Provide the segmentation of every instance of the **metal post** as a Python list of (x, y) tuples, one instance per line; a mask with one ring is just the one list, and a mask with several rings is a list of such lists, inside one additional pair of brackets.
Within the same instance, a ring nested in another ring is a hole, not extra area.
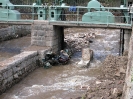
[(79, 24), (79, 7), (77, 7), (77, 24)]
[(133, 24), (133, 13), (131, 13), (131, 27)]
[(50, 24), (50, 16), (51, 8), (49, 6), (49, 10), (48, 13), (49, 11), (48, 21)]
[(34, 5), (32, 8), (32, 20), (34, 20)]
[[(108, 21), (109, 15), (107, 15), (107, 27), (108, 25), (109, 22)], [(109, 13), (109, 9), (108, 7), (108, 11)]]
[(128, 6), (127, 5), (127, 0), (124, 0), (124, 7)]
[(8, 4), (6, 8), (7, 8), (7, 23), (9, 20), (9, 13)]
[(125, 30), (123, 29), (121, 29), (120, 32), (120, 43), (119, 54), (120, 56), (123, 55), (124, 49), (124, 34)]

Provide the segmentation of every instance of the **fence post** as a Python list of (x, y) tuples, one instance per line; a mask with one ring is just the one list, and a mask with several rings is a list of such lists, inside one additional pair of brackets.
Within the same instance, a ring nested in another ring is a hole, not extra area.
[(79, 7), (77, 7), (77, 24), (79, 24)]

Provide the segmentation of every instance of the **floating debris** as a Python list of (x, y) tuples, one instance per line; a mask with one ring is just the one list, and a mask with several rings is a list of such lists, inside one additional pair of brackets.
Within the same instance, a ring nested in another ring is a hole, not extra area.
[(72, 53), (73, 52), (69, 49), (64, 49), (66, 50), (61, 50), (59, 55), (56, 54), (52, 52), (49, 52), (46, 54), (44, 59), (42, 59), (43, 63), (43, 67), (46, 68), (50, 68), (50, 67), (60, 64), (58, 65), (62, 64), (63, 65), (67, 64), (71, 57)]

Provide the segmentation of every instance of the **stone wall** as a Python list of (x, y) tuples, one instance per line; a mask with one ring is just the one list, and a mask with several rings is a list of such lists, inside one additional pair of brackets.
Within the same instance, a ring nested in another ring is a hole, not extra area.
[(31, 40), (31, 45), (40, 46), (46, 47), (50, 47), (54, 52), (57, 52), (62, 49), (62, 47), (64, 40), (64, 31), (63, 27), (57, 26), (49, 25), (48, 21), (42, 21), (36, 20), (32, 25)]
[(1, 62), (0, 65), (0, 94), (2, 94), (4, 92), (16, 83), (20, 81), (23, 78), (29, 73), (39, 66), (39, 55), (37, 51), (27, 51), (23, 52), (17, 55), (6, 60)]
[(28, 25), (14, 25), (10, 26), (6, 28), (1, 28), (0, 31), (0, 41), (3, 41), (12, 39), (24, 36), (31, 33), (31, 26), (30, 25), (26, 26)]

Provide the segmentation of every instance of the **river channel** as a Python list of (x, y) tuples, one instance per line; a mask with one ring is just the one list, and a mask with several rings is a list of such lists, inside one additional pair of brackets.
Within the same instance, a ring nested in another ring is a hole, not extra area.
[[(80, 96), (84, 95), (84, 94), (90, 86), (89, 83), (91, 80), (95, 79), (96, 76), (99, 75), (100, 72), (98, 68), (82, 68), (78, 66), (77, 65), (81, 58), (81, 52), (78, 52), (74, 54), (69, 64), (65, 65), (54, 66), (48, 69), (43, 69), (45, 68), (41, 67), (37, 69), (31, 73), (21, 81), (15, 85), (0, 96), (0, 99), (72, 99), (70, 98), (74, 99)], [(20, 53), (23, 49), (29, 46), (30, 46), (30, 37), (23, 37), (21, 38), (20, 38), (9, 41), (2, 42), (0, 45), (0, 61), (1, 61), (8, 58)], [(93, 65), (95, 64), (90, 64)]]

